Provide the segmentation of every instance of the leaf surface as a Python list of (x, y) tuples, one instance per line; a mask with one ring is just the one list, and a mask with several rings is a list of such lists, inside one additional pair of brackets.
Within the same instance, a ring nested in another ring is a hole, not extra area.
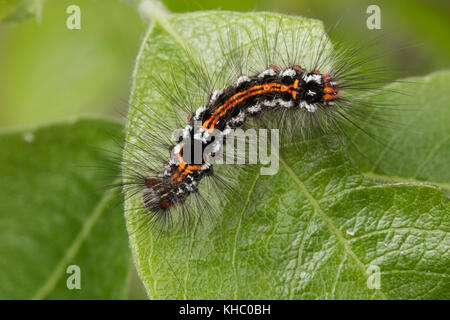
[(390, 182), (411, 182), (431, 184), (437, 186), (446, 194), (450, 195), (450, 138), (450, 132), (448, 124), (450, 120), (450, 96), (447, 92), (450, 79), (450, 70), (433, 73), (424, 77), (415, 77), (406, 79), (402, 82), (391, 84), (385, 88), (392, 91), (387, 95), (375, 96), (371, 99), (377, 103), (397, 105), (398, 111), (394, 111), (395, 116), (391, 119), (397, 123), (390, 128), (375, 126), (371, 129), (374, 134), (383, 138), (385, 144), (375, 144), (366, 136), (359, 132), (352, 139), (359, 144), (361, 153), (366, 155), (370, 162), (360, 157), (358, 162), (363, 173), (367, 177)]
[[(98, 168), (108, 166), (109, 151), (117, 147), (112, 137), (121, 136), (122, 125), (114, 122), (97, 119), (87, 119), (51, 125), (35, 129), (1, 133), (0, 174), (2, 182), (0, 188), (0, 273), (0, 299), (118, 299), (125, 298), (128, 282), (130, 259), (119, 192), (105, 191), (100, 188), (112, 183), (111, 178), (105, 179), (105, 172)], [(66, 282), (73, 273), (66, 273), (69, 265), (79, 265), (81, 273), (81, 289), (68, 290)]]

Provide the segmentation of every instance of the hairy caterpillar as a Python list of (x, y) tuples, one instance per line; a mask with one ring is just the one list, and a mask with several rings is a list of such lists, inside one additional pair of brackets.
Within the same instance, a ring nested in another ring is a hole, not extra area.
[[(220, 139), (208, 140), (216, 129), (222, 137), (228, 136), (231, 130), (248, 124), (252, 118), (255, 126), (280, 128), (283, 141), (302, 142), (316, 136), (335, 135), (339, 138), (346, 138), (348, 128), (353, 127), (361, 128), (361, 122), (377, 122), (382, 120), (375, 114), (379, 108), (363, 98), (363, 92), (377, 91), (383, 81), (377, 68), (371, 66), (370, 61), (363, 53), (365, 46), (355, 48), (332, 45), (321, 29), (304, 26), (292, 17), (283, 18), (260, 15), (237, 15), (239, 22), (232, 24), (226, 21), (220, 21), (216, 31), (210, 32), (208, 36), (215, 39), (210, 52), (198, 52), (195, 48), (195, 43), (181, 44), (183, 54), (172, 54), (166, 74), (148, 74), (153, 91), (158, 93), (158, 108), (148, 104), (144, 97), (134, 99), (131, 104), (128, 125), (128, 136), (124, 152), (122, 183), (126, 198), (136, 198), (139, 206), (131, 208), (137, 229), (158, 224), (169, 226), (179, 211), (185, 223), (193, 215), (211, 214), (214, 209), (212, 203), (225, 196), (236, 172), (217, 174), (213, 170), (213, 155), (223, 147)], [(186, 148), (195, 149), (195, 144), (199, 144), (200, 156), (196, 162), (195, 153), (186, 152)], [(185, 24), (187, 34), (199, 31)], [(206, 184), (207, 197), (202, 195), (201, 184)], [(179, 129), (176, 142), (171, 138), (175, 129)], [(252, 19), (252, 27), (247, 27), (246, 19)], [(199, 36), (197, 40), (201, 43), (203, 37)], [(254, 27), (255, 17), (259, 23)]]
[[(316, 112), (318, 108), (327, 108), (339, 102), (339, 89), (334, 78), (327, 74), (322, 74), (317, 70), (306, 72), (298, 64), (283, 70), (276, 66), (265, 70), (254, 76), (240, 76), (233, 85), (213, 92), (207, 104), (201, 107), (189, 116), (190, 121), (183, 131), (183, 139), (173, 147), (175, 159), (166, 163), (164, 170), (155, 177), (149, 177), (145, 179), (146, 188), (143, 195), (144, 207), (150, 211), (165, 211), (176, 205), (181, 205), (190, 194), (198, 191), (198, 184), (204, 176), (213, 174), (213, 163), (209, 158), (222, 147), (220, 141), (213, 141), (208, 140), (210, 133), (214, 130), (220, 130), (225, 137), (230, 134), (231, 130), (242, 126), (248, 118), (257, 116), (264, 112), (275, 111), (282, 108), (295, 110), (304, 109), (297, 112)], [(190, 164), (191, 160), (183, 150), (186, 144), (190, 144), (192, 149), (195, 142), (201, 143), (202, 151), (212, 144), (214, 148), (207, 153), (200, 163)]]

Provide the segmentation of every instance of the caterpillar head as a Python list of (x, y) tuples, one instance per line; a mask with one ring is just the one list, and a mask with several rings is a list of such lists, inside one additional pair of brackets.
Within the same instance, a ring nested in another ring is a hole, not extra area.
[(315, 106), (321, 106), (322, 108), (326, 108), (333, 105), (335, 101), (339, 99), (339, 89), (334, 78), (333, 78), (328, 74), (322, 74), (316, 70), (312, 72), (304, 72), (302, 76), (301, 81), (302, 94), (300, 98), (301, 100), (301, 105), (303, 106), (311, 112), (316, 110)]
[(323, 107), (325, 108), (328, 106), (334, 105), (335, 101), (339, 99), (339, 89), (337, 85), (336, 80), (333, 78), (328, 74), (323, 74), (322, 76), (323, 88), (323, 94), (322, 98), (323, 102)]

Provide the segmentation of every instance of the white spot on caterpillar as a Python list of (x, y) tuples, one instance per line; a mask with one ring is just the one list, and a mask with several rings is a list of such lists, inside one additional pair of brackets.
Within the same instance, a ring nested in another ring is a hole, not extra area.
[(316, 104), (308, 104), (307, 102), (303, 101), (300, 102), (300, 107), (304, 108), (308, 111), (310, 112), (314, 112), (318, 109), (317, 108)]
[(231, 125), (236, 125), (240, 123), (244, 122), (245, 118), (245, 112), (241, 110), (237, 116), (231, 119), (230, 119), (229, 123), (233, 124)]
[(307, 95), (314, 96), (316, 95), (316, 93), (310, 90), (308, 90)]
[(272, 107), (279, 106), (286, 108), (290, 108), (294, 106), (294, 102), (292, 101), (285, 101), (280, 98), (278, 98), (276, 99), (263, 101), (263, 104), (268, 107)]
[(279, 103), (282, 107), (286, 108), (290, 108), (294, 106), (294, 102), (292, 101), (285, 101), (281, 99), (279, 99)]
[(263, 104), (268, 107), (273, 107), (277, 105), (277, 104), (276, 100), (279, 100), (277, 99), (273, 99), (275, 100), (265, 100), (264, 99)]
[(273, 69), (269, 69), (265, 70), (258, 75), (259, 78), (264, 78), (266, 76), (275, 76), (277, 74), (275, 70)]
[(197, 183), (196, 181), (192, 181), (192, 183), (188, 184), (187, 183), (185, 184), (186, 188), (189, 192), (195, 191), (195, 186), (196, 188)]
[(212, 103), (216, 101), (218, 97), (222, 94), (223, 91), (221, 90), (215, 90), (211, 95), (210, 101), (208, 102)]
[(321, 84), (321, 79), (322, 79), (321, 75), (315, 74), (308, 75), (304, 74), (302, 78), (303, 78), (304, 81), (308, 83), (308, 82), (313, 81), (317, 83), (317, 84)]
[(251, 79), (247, 76), (241, 76), (236, 80), (235, 85), (236, 86), (238, 86), (242, 84), (243, 83), (251, 81), (249, 80)]
[(251, 106), (248, 108), (247, 107), (247, 112), (250, 114), (255, 114), (261, 111), (261, 104), (255, 104), (257, 105)]
[(291, 77), (291, 78), (296, 76), (297, 73), (296, 72), (294, 69), (288, 69), (284, 70), (281, 74), (282, 77)]
[(199, 120), (199, 118), (202, 112), (203, 113), (205, 111), (206, 107), (203, 106), (197, 109), (193, 118), (195, 120)]

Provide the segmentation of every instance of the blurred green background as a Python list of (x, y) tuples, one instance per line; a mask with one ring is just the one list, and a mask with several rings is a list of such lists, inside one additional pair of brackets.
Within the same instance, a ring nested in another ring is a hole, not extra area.
[[(134, 61), (148, 25), (129, 4), (132, 0), (15, 0), (0, 0), (0, 127), (36, 125), (85, 114), (106, 114), (119, 119), (126, 111)], [(419, 75), (450, 67), (450, 1), (428, 1), (410, 0), (406, 1), (356, 0), (333, 1), (329, 0), (229, 0), (225, 1), (211, 0), (182, 1), (178, 0), (167, 0), (163, 3), (173, 12), (183, 12), (216, 9), (242, 11), (275, 11), (287, 14), (299, 15), (323, 20), (327, 29), (337, 25), (335, 33), (351, 43), (357, 43), (368, 38), (381, 37), (376, 49), (383, 54), (382, 58), (384, 64), (404, 76)], [(381, 8), (382, 30), (366, 29), (366, 7), (375, 3)], [(14, 7), (29, 6), (31, 2), (44, 5), (41, 10), (31, 6), (30, 13), (37, 9), (41, 17), (19, 21), (11, 19)], [(66, 9), (71, 3), (81, 7), (81, 30), (67, 30), (66, 25)]]

